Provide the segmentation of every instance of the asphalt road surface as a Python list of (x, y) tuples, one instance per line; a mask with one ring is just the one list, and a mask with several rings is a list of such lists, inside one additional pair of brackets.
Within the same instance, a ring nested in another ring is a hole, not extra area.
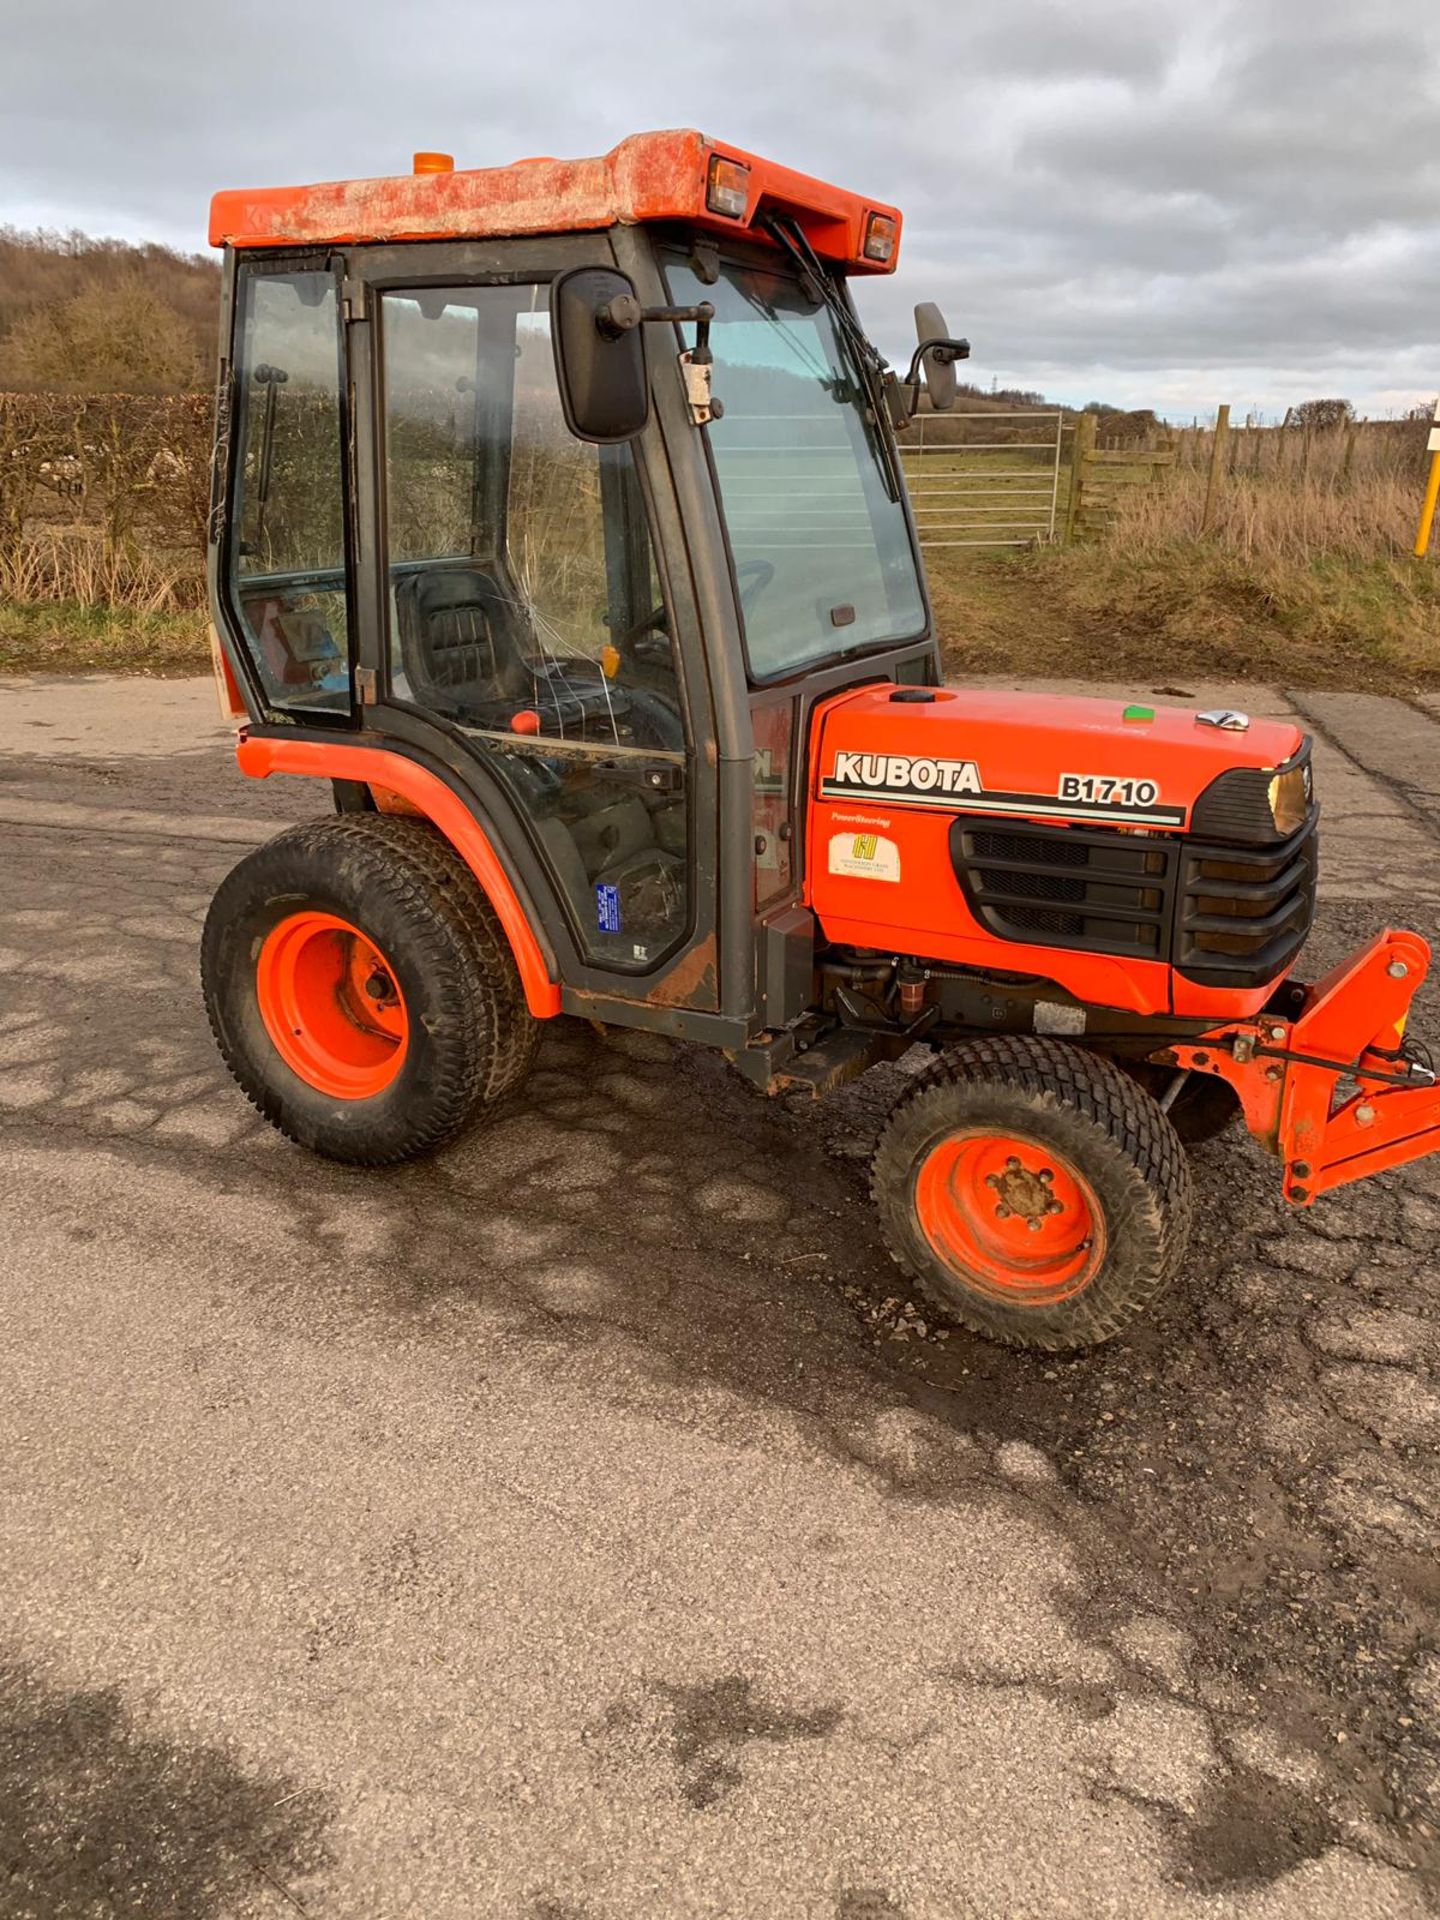
[[(766, 1103), (710, 1055), (556, 1022), (527, 1095), (497, 1123), (427, 1164), (363, 1175), (315, 1161), (260, 1125), (218, 1065), (195, 983), (198, 930), (214, 883), (266, 828), (324, 808), (324, 794), (234, 774), (207, 684), (0, 681), (0, 1916), (522, 1917), (781, 1916), (833, 1920), (1422, 1915), (1440, 1880), (1440, 1654), (1436, 1653), (1440, 1163), (1418, 1166), (1289, 1215), (1269, 1164), (1242, 1134), (1197, 1153), (1198, 1229), (1184, 1281), (1131, 1336), (1079, 1360), (1018, 1356), (934, 1327), (884, 1256), (863, 1194), (867, 1151), (902, 1070), (879, 1072), (822, 1106)], [(1316, 729), (1325, 839), (1322, 915), (1307, 964), (1318, 970), (1390, 919), (1437, 935), (1440, 727), (1420, 709), (1373, 698), (1224, 689), (1234, 704), (1301, 712)], [(1440, 1003), (1428, 994), (1416, 1026), (1440, 1035)]]

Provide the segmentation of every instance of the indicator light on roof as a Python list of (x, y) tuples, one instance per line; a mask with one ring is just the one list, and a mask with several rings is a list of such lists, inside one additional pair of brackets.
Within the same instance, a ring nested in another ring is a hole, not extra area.
[(450, 154), (438, 152), (416, 152), (413, 156), (413, 173), (417, 175), (444, 173), (454, 172), (454, 158)]
[(887, 264), (893, 259), (897, 238), (897, 221), (891, 216), (872, 212), (867, 219), (862, 250), (864, 258), (880, 264)]
[(717, 153), (710, 156), (707, 177), (706, 204), (709, 211), (736, 219), (743, 219), (748, 209), (750, 168)]

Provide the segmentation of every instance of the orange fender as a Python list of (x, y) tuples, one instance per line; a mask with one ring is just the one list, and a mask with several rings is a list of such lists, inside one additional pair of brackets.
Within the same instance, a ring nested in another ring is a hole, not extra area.
[(340, 743), (253, 737), (243, 733), (237, 743), (237, 761), (245, 775), (261, 779), (278, 772), (375, 784), (400, 797), (441, 832), (468, 866), (497, 915), (509, 941), (531, 1014), (540, 1019), (561, 1013), (561, 992), (524, 908), (485, 831), (470, 809), (432, 772), (403, 755), (380, 748)]

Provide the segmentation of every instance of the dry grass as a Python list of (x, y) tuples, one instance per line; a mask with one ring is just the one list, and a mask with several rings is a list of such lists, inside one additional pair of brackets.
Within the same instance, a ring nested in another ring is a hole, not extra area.
[[(1340, 560), (1369, 567), (1377, 558), (1408, 556), (1418, 515), (1418, 489), (1392, 472), (1372, 471), (1345, 478), (1336, 471), (1312, 474), (1303, 485), (1291, 475), (1230, 475), (1218, 489), (1209, 540), (1212, 547), (1262, 567), (1310, 566)], [(1206, 489), (1204, 473), (1183, 469), (1161, 484), (1135, 488), (1120, 497), (1103, 542), (1111, 553), (1142, 560), (1200, 538)]]
[(196, 611), (204, 602), (204, 581), (196, 558), (187, 554), (172, 558), (130, 542), (118, 547), (99, 537), (94, 528), (38, 529), (8, 547), (0, 547), (0, 598), (14, 603), (61, 602), (88, 610), (115, 609), (142, 615)]
[(1410, 557), (1419, 490), (1392, 467), (1323, 465), (1318, 455), (1303, 478), (1297, 470), (1226, 476), (1211, 530), (1202, 536), (1204, 474), (1182, 469), (1162, 485), (1134, 489), (1120, 500), (1102, 538), (1068, 550), (1041, 550), (1012, 558), (934, 553), (929, 568), (946, 653), (954, 670), (1105, 677), (1231, 677), (1395, 692), (1440, 686), (1440, 563)]

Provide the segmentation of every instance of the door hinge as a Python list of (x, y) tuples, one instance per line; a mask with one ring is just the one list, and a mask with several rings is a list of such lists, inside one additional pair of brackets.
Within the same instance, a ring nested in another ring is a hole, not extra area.
[(368, 290), (365, 281), (348, 276), (341, 283), (341, 305), (342, 317), (347, 324), (366, 320), (368, 316)]
[(378, 678), (376, 668), (361, 666), (356, 668), (353, 676), (355, 692), (358, 703), (363, 706), (375, 705), (378, 697)]

